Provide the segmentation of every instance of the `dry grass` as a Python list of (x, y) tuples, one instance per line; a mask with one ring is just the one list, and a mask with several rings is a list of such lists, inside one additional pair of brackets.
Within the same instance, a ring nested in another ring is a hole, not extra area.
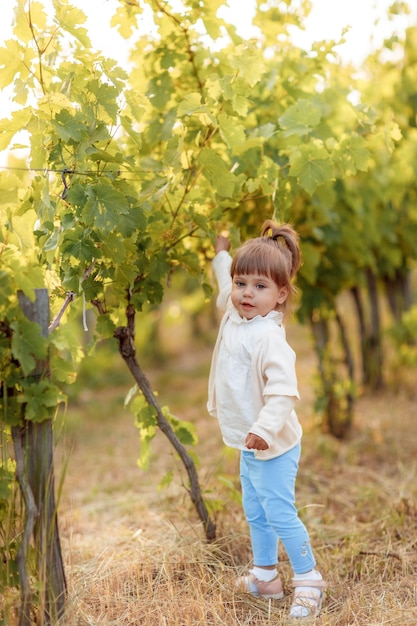
[[(215, 545), (207, 545), (180, 488), (158, 495), (150, 485), (152, 476), (145, 488), (140, 480), (133, 492), (120, 489), (67, 511), (66, 554), (72, 554), (68, 567), (71, 603), (64, 624), (189, 625), (285, 624), (290, 598), (290, 569), (285, 553), (281, 554), (281, 569), (287, 592), (284, 602), (258, 600), (233, 592), (233, 581), (244, 569), (250, 555), (246, 526), (239, 506), (233, 502), (218, 516), (219, 540)], [(307, 432), (304, 442), (304, 457), (299, 480), (298, 499), (301, 514), (309, 529), (321, 569), (329, 583), (328, 595), (319, 623), (331, 626), (373, 626), (415, 623), (417, 608), (416, 596), (417, 542), (416, 462), (413, 457), (413, 445), (405, 425), (395, 432), (387, 407), (398, 405), (398, 398), (384, 396), (377, 401), (363, 399), (359, 404), (359, 414), (373, 406), (376, 415), (371, 426), (357, 432), (353, 441), (342, 444), (322, 435)], [(410, 421), (412, 405), (403, 399), (399, 407)], [(233, 466), (236, 460), (229, 458), (222, 462)]]
[[(218, 541), (208, 546), (178, 475), (170, 487), (158, 492), (157, 485), (164, 474), (177, 465), (161, 434), (155, 440), (155, 454), (148, 473), (137, 468), (138, 441), (132, 418), (121, 406), (124, 390), (85, 394), (79, 406), (70, 408), (69, 425), (58, 446), (59, 467), (68, 453), (69, 461), (60, 510), (60, 529), (69, 587), (68, 607), (61, 626), (114, 626), (119, 625), (168, 626), (212, 626), (288, 624), (286, 617), (291, 600), (289, 563), (284, 552), (279, 557), (287, 596), (282, 602), (259, 600), (233, 591), (234, 578), (244, 571), (251, 556), (246, 524), (239, 504), (232, 499), (219, 475), (237, 483), (238, 456), (222, 446), (216, 422), (205, 414), (206, 383), (209, 354), (201, 351), (194, 359), (171, 366), (171, 372), (152, 372), (151, 379), (163, 399), (180, 418), (194, 420), (201, 440), (197, 452), (201, 460), (199, 472), (210, 499), (224, 499), (228, 506), (216, 514)], [(298, 370), (303, 401), (298, 409), (306, 430), (297, 492), (300, 514), (308, 526), (319, 567), (329, 584), (325, 605), (317, 624), (324, 626), (378, 626), (415, 624), (417, 612), (417, 477), (416, 442), (414, 433), (415, 399), (387, 393), (375, 397), (363, 397), (358, 401), (355, 429), (350, 441), (340, 442), (318, 432), (311, 412), (313, 359), (304, 337), (297, 337)]]

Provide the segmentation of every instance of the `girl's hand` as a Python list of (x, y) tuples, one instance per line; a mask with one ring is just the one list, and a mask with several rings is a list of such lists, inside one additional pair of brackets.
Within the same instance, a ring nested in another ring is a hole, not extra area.
[(228, 251), (230, 248), (230, 243), (229, 238), (223, 235), (220, 235), (216, 237), (216, 239), (215, 250), (216, 254), (224, 250)]
[(266, 441), (262, 438), (252, 433), (248, 433), (247, 438), (246, 436), (245, 444), (248, 449), (263, 450), (265, 450), (269, 448), (269, 447)]

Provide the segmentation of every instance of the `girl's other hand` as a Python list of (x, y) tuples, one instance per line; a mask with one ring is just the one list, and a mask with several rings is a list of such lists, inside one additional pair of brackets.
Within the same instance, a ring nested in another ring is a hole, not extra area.
[(248, 449), (262, 450), (266, 450), (269, 447), (266, 441), (262, 438), (252, 433), (248, 433), (247, 438), (246, 436), (245, 444)]
[(224, 250), (228, 251), (230, 248), (230, 241), (227, 236), (222, 235), (220, 235), (216, 237), (215, 250), (216, 254)]

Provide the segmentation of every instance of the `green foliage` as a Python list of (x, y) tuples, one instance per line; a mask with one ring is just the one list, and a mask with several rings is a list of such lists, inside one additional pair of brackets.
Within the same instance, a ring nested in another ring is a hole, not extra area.
[[(15, 135), (23, 127), (27, 129), (28, 165), (44, 170), (42, 176), (6, 171), (0, 175), (2, 194), (2, 278), (7, 284), (2, 292), (1, 315), (14, 335), (9, 353), (28, 374), (37, 350), (36, 333), (18, 318), (12, 295), (21, 288), (28, 296), (34, 286), (53, 285), (52, 310), (59, 310), (65, 290), (95, 304), (100, 313), (94, 337), (111, 337), (129, 301), (141, 312), (144, 305), (162, 302), (165, 283), (177, 266), (203, 278), (206, 260), (200, 251), (218, 228), (237, 225), (250, 234), (259, 228), (260, 215), (291, 221), (301, 231), (304, 253), (301, 317), (326, 301), (328, 305), (366, 266), (381, 267), (380, 254), (386, 254), (383, 266), (399, 266), (403, 256), (391, 245), (385, 245), (380, 213), (390, 217), (385, 230), (407, 247), (407, 257), (415, 253), (413, 229), (404, 228), (406, 194), (414, 173), (402, 164), (413, 163), (412, 128), (393, 162), (390, 153), (405, 134), (376, 101), (374, 108), (362, 104), (352, 105), (350, 95), (354, 82), (350, 71), (331, 61), (331, 42), (309, 55), (290, 44), (289, 26), (301, 27), (310, 6), (304, 2), (296, 12), (289, 3), (278, 12), (273, 7), (260, 6), (254, 21), (263, 31), (265, 43), (240, 40), (233, 27), (216, 16), (217, 3), (186, 4), (180, 13), (167, 3), (149, 2), (156, 30), (135, 43), (129, 74), (110, 59), (92, 50), (82, 10), (56, 1), (50, 14), (41, 3), (17, 4), (14, 35), (0, 50), (0, 87), (14, 86), (14, 99), (21, 107), (0, 125), (0, 148), (12, 147)], [(122, 3), (112, 21), (126, 38), (135, 31), (145, 5)], [(403, 74), (402, 100), (412, 87), (412, 65)], [(401, 207), (404, 218), (398, 225), (398, 211), (386, 212), (387, 205)], [(394, 80), (377, 81), (393, 90), (383, 94), (398, 93)], [(387, 171), (387, 184), (380, 185), (382, 164)], [(351, 244), (358, 227), (367, 235)], [(79, 313), (79, 303), (68, 314), (69, 322)], [(410, 32), (407, 54), (412, 58), (413, 39)], [(207, 30), (204, 38), (197, 26), (199, 18)], [(10, 163), (25, 167), (26, 160)]]
[(396, 359), (397, 364), (410, 368), (415, 368), (417, 365), (417, 345), (416, 341), (417, 333), (417, 307), (415, 304), (409, 311), (405, 312), (402, 318), (401, 323), (393, 325), (390, 330), (390, 334), (394, 340), (394, 344), (396, 347)]
[(5, 463), (0, 468), (0, 500), (2, 504), (9, 499), (14, 476), (15, 470), (14, 464), (11, 459), (6, 459)]
[[(17, 110), (0, 122), (0, 150), (25, 146), (27, 157), (9, 157), (10, 170), (0, 172), (0, 364), (4, 373), (1, 410), (8, 425), (23, 419), (42, 421), (63, 397), (58, 385), (74, 382), (84, 348), (73, 329), (89, 308), (97, 315), (86, 352), (98, 341), (113, 337), (116, 328), (125, 323), (128, 306), (138, 314), (162, 303), (166, 286), (179, 269), (198, 279), (206, 295), (211, 291), (206, 277), (207, 255), (216, 233), (228, 227), (234, 246), (244, 236), (256, 234), (265, 217), (290, 222), (300, 231), (304, 262), (300, 277), (300, 319), (310, 319), (318, 312), (335, 312), (337, 295), (354, 286), (363, 286), (368, 271), (381, 278), (410, 269), (417, 252), (416, 184), (417, 177), (415, 81), (417, 61), (415, 28), (408, 31), (399, 60), (382, 63), (380, 58), (368, 58), (366, 81), (336, 61), (333, 41), (317, 43), (309, 54), (291, 44), (290, 28), (302, 28), (310, 2), (258, 3), (254, 22), (262, 32), (262, 39), (242, 40), (232, 26), (216, 15), (223, 0), (185, 1), (179, 11), (174, 4), (154, 0), (121, 2), (111, 22), (126, 39), (137, 32), (139, 19), (146, 10), (153, 16), (153, 27), (132, 45), (129, 69), (123, 69), (112, 59), (92, 49), (83, 11), (59, 0), (29, 3), (17, 0), (13, 36), (0, 47), (0, 88), (12, 87)], [(16, 295), (20, 289), (31, 299), (35, 287), (49, 288), (53, 317), (59, 313), (69, 291), (75, 298), (51, 337), (42, 338), (37, 327), (23, 318)], [(154, 410), (137, 398), (130, 401), (141, 435), (141, 464), (147, 465), (157, 424)], [(26, 381), (36, 360), (48, 355), (51, 360), (52, 381)], [(164, 410), (176, 434), (187, 445), (193, 445), (195, 435), (190, 427)]]
[(162, 409), (163, 414), (171, 425), (176, 435), (181, 443), (186, 446), (194, 446), (198, 441), (197, 435), (195, 427), (192, 423), (177, 419), (177, 418), (170, 413), (169, 408), (165, 406)]
[[(158, 416), (155, 407), (148, 404), (136, 385), (128, 392), (125, 401), (125, 406), (129, 406), (135, 417), (135, 422), (140, 434), (140, 450), (138, 464), (142, 469), (148, 469), (151, 458), (151, 443), (158, 430)], [(197, 442), (197, 436), (195, 427), (192, 423), (183, 421), (178, 419), (172, 414), (167, 406), (161, 408), (163, 415), (171, 426), (180, 443), (186, 446), (194, 446)], [(172, 478), (167, 475), (160, 486), (170, 484)]]
[(4, 593), (5, 589), (12, 587), (17, 587), (19, 578), (18, 574), (17, 555), (19, 544), (17, 539), (18, 533), (18, 529), (15, 524), (18, 517), (15, 507), (15, 461), (5, 457), (4, 452), (9, 438), (8, 434), (3, 433), (1, 442), (2, 456), (0, 463), (0, 536), (1, 540), (0, 557), (3, 566), (0, 570), (0, 593)]

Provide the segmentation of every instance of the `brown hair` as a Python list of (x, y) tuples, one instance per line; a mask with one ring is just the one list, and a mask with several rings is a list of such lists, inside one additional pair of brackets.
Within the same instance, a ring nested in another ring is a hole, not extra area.
[[(250, 239), (239, 248), (233, 258), (231, 268), (231, 276), (237, 275), (256, 274), (270, 277), (278, 287), (287, 287), (289, 296), (295, 292), (293, 282), (301, 265), (301, 254), (299, 244), (299, 238), (297, 233), (289, 224), (278, 224), (271, 220), (267, 220), (263, 224), (260, 237)], [(283, 306), (284, 311), (286, 307), (286, 301)]]

